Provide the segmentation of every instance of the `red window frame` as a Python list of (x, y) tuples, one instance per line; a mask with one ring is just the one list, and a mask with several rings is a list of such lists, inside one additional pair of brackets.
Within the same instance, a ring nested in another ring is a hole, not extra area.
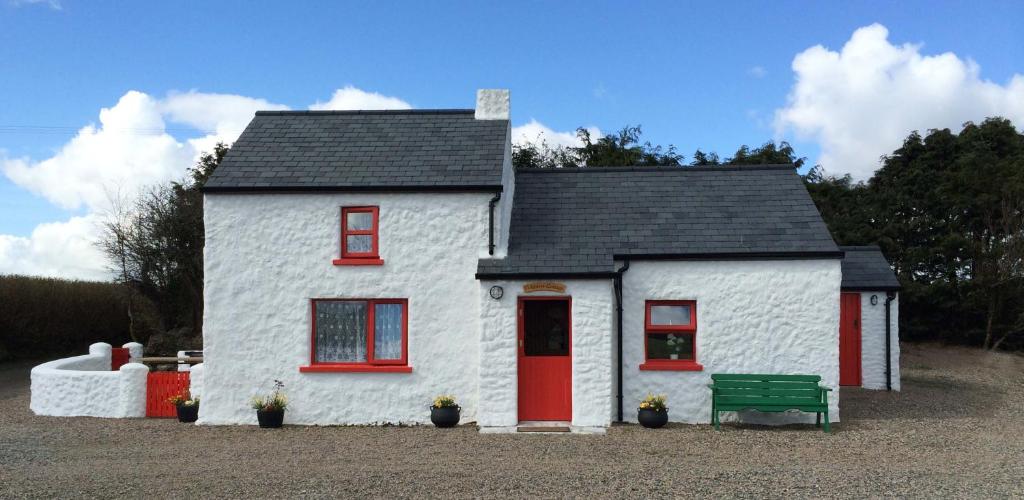
[[(353, 206), (351, 207), (341, 207), (341, 213), (340, 258), (333, 261), (334, 265), (380, 265), (384, 263), (379, 256), (379, 206)], [(370, 229), (348, 229), (347, 216), (352, 213), (369, 213), (372, 217), (372, 224)], [(348, 236), (371, 236), (371, 250), (367, 252), (353, 252), (348, 250), (347, 245)]]
[[(638, 367), (642, 370), (691, 371), (703, 371), (703, 366), (697, 362), (696, 334), (697, 330), (697, 309), (695, 300), (646, 300), (645, 305), (645, 314), (643, 338), (644, 350), (644, 362)], [(647, 340), (649, 334), (667, 334), (680, 333), (689, 333), (693, 335), (693, 359), (668, 360), (664, 359), (648, 359)], [(690, 320), (688, 325), (658, 325), (652, 324), (651, 315), (652, 306), (690, 306)]]
[[(311, 329), (310, 358), (310, 365), (300, 367), (300, 372), (378, 372), (407, 373), (413, 370), (408, 364), (408, 299), (371, 299), (349, 298), (315, 298), (310, 300)], [(316, 362), (316, 307), (318, 302), (367, 302), (367, 362)], [(402, 353), (400, 359), (390, 360), (378, 360), (374, 358), (375, 308), (376, 304), (402, 304)]]

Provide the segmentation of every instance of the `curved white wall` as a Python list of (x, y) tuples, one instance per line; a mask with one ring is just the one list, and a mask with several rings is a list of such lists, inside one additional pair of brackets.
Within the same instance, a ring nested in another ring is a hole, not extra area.
[[(870, 389), (886, 389), (885, 362), (885, 292), (861, 292), (862, 325), (861, 332), (862, 350), (861, 354), (862, 376), (862, 387)], [(891, 378), (892, 390), (900, 391), (900, 380), (899, 357), (900, 353), (898, 319), (899, 300), (897, 296), (891, 304), (890, 329), (890, 342)], [(872, 295), (878, 296), (877, 304), (872, 307), (870, 300)]]
[[(572, 300), (572, 326), (571, 337), (572, 369), (572, 425), (582, 427), (598, 427), (610, 425), (611, 420), (610, 407), (614, 393), (613, 381), (612, 350), (614, 302), (612, 280), (558, 280), (568, 286), (565, 294), (540, 293), (522, 294), (523, 281), (480, 281), (481, 336), (479, 345), (481, 365), (480, 372), (478, 423), (483, 427), (509, 427), (519, 423), (518, 412), (517, 296), (570, 296)], [(488, 292), (494, 284), (504, 288), (504, 296), (499, 300), (492, 299)]]
[[(205, 196), (206, 235), (203, 385), (200, 424), (255, 424), (255, 412), (249, 408), (250, 397), (269, 389), (274, 379), (282, 380), (291, 403), (285, 418), (286, 423), (317, 424), (417, 423), (430, 421), (427, 406), (437, 394), (455, 394), (463, 408), (463, 422), (475, 420), (479, 356), (479, 284), (475, 277), (478, 257), (487, 257), (489, 193), (406, 193), (400, 194), (308, 193), (300, 194), (217, 194)], [(410, 373), (299, 373), (299, 367), (310, 363), (310, 298), (408, 298)], [(339, 256), (340, 206), (379, 205), (380, 250), (383, 266), (334, 266), (331, 261)]]
[(104, 343), (90, 345), (89, 354), (51, 361), (34, 367), (31, 371), (31, 410), (38, 415), (59, 416), (85, 416), (119, 418), (145, 416), (146, 381), (149, 370), (146, 366), (136, 363), (125, 364), (117, 371), (111, 371), (111, 345)]
[[(633, 261), (624, 276), (623, 352), (624, 360), (624, 418), (636, 422), (636, 406), (647, 393), (667, 394), (670, 420), (691, 423), (710, 423), (711, 394), (707, 387), (712, 373), (773, 373), (822, 375), (824, 385), (837, 389), (829, 395), (831, 421), (838, 421), (838, 346), (839, 300), (841, 273), (839, 260), (778, 260), (774, 261)], [(639, 366), (644, 360), (644, 300), (697, 300), (697, 328), (696, 339), (697, 361), (703, 365), (703, 371), (640, 371)], [(786, 423), (794, 421), (813, 421), (814, 416), (764, 415), (751, 412), (743, 416), (744, 421), (762, 423)], [(730, 419), (732, 414), (723, 412), (722, 419)]]

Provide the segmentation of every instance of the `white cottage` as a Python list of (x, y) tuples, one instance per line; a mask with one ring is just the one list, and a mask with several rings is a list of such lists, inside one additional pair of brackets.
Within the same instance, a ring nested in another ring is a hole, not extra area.
[[(286, 422), (300, 424), (422, 423), (430, 420), (426, 405), (439, 393), (458, 395), (464, 422), (475, 421), (485, 430), (514, 428), (523, 421), (559, 421), (584, 430), (636, 419), (636, 403), (649, 392), (667, 394), (673, 422), (709, 423), (710, 394), (706, 387), (712, 373), (816, 373), (832, 388), (840, 383), (840, 332), (844, 251), (837, 247), (792, 165), (661, 168), (628, 167), (516, 171), (512, 168), (508, 90), (480, 90), (475, 110), (341, 111), (259, 111), (205, 187), (205, 284), (203, 401), (200, 424), (248, 424), (256, 421), (247, 399), (275, 379), (284, 381), (291, 403)], [(863, 385), (877, 388), (878, 326), (865, 326)], [(808, 418), (790, 415), (744, 415), (745, 420), (778, 423)], [(862, 282), (856, 290), (868, 294), (894, 290), (887, 281), (881, 289)], [(839, 391), (831, 395), (832, 421), (838, 421)], [(873, 270), (892, 278), (887, 265), (876, 259)], [(875, 309), (864, 309), (860, 318), (875, 321)], [(895, 325), (888, 338), (898, 346)], [(898, 388), (898, 367), (890, 372)]]

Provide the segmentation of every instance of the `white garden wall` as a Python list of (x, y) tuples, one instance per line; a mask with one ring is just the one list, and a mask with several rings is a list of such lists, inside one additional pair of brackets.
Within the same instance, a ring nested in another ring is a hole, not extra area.
[[(710, 423), (711, 394), (707, 387), (712, 373), (757, 373), (816, 374), (822, 376), (823, 384), (834, 389), (829, 396), (831, 421), (838, 421), (838, 333), (841, 271), (839, 260), (774, 260), (770, 261), (633, 261), (624, 276), (623, 351), (624, 361), (624, 418), (635, 423), (637, 403), (648, 393), (667, 394), (671, 421), (694, 423)], [(703, 371), (641, 371), (638, 366), (644, 362), (644, 300), (696, 300), (697, 327), (696, 340), (697, 361), (703, 365)], [(742, 416), (742, 421), (760, 423), (787, 423), (797, 421), (813, 421), (815, 415), (763, 414), (749, 412)], [(722, 419), (732, 418), (730, 413), (723, 413)]]
[[(295, 194), (208, 194), (205, 198), (206, 235), (203, 385), (200, 424), (255, 424), (255, 412), (248, 407), (252, 395), (269, 390), (274, 379), (282, 380), (291, 403), (285, 418), (285, 423), (314, 424), (420, 423), (429, 421), (428, 403), (439, 393), (455, 394), (463, 408), (463, 423), (476, 419), (480, 312), (480, 284), (475, 278), (478, 257), (487, 257), (489, 193), (414, 193), (392, 194), (348, 193)], [(299, 373), (299, 367), (310, 363), (310, 298), (408, 298), (408, 353), (412, 373)], [(379, 205), (380, 250), (383, 266), (334, 266), (331, 261), (339, 256), (340, 206)]]
[[(861, 361), (862, 387), (870, 389), (886, 389), (885, 358), (885, 307), (886, 293), (883, 291), (861, 292), (861, 340), (862, 344)], [(891, 304), (890, 327), (890, 341), (891, 381), (892, 390), (900, 391), (900, 378), (899, 359), (900, 355), (898, 319), (899, 300), (898, 294)], [(877, 296), (877, 305), (872, 305), (870, 299), (872, 295)]]
[[(558, 280), (568, 286), (565, 294), (543, 293), (522, 293), (524, 281), (515, 280), (493, 281), (480, 281), (479, 293), (481, 328), (479, 347), (480, 371), (478, 422), (481, 427), (510, 427), (519, 423), (518, 413), (517, 296), (568, 296), (572, 298), (571, 314), (572, 396), (572, 425), (578, 427), (603, 427), (609, 425), (612, 417), (610, 410), (614, 395), (612, 357), (614, 299), (611, 280)], [(489, 289), (496, 285), (504, 288), (504, 296), (497, 300), (490, 298)]]
[[(31, 371), (31, 395), (30, 408), (36, 415), (59, 416), (86, 416), (116, 418), (145, 417), (146, 382), (149, 370), (146, 366), (136, 363), (129, 363), (122, 366), (119, 371), (111, 371), (111, 345), (97, 342), (89, 347), (89, 354), (51, 361), (34, 367)], [(125, 344), (130, 350), (137, 351), (136, 344)]]

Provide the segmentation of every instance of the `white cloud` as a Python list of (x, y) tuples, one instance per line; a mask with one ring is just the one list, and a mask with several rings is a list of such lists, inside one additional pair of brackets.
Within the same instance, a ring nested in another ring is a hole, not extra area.
[[(99, 110), (99, 123), (83, 127), (51, 157), (38, 161), (27, 158), (7, 158), (0, 150), (0, 171), (17, 185), (48, 200), (58, 206), (71, 210), (85, 208), (85, 214), (65, 221), (40, 224), (28, 237), (0, 234), (0, 273), (37, 274), (70, 278), (109, 279), (104, 258), (95, 245), (100, 233), (101, 214), (110, 210), (111, 192), (131, 199), (147, 186), (183, 178), (199, 154), (210, 150), (217, 141), (233, 142), (258, 110), (280, 110), (288, 107), (261, 99), (237, 95), (195, 92), (171, 93), (161, 100), (137, 91), (128, 91), (113, 106)], [(410, 108), (409, 104), (397, 98), (384, 96), (349, 86), (336, 91), (330, 101), (310, 106), (317, 109), (350, 109)], [(167, 123), (186, 125), (197, 132), (181, 140), (168, 133)]]
[(840, 174), (849, 173), (857, 179), (866, 179), (879, 167), (879, 157), (896, 149), (911, 131), (944, 128), (958, 129), (964, 121), (978, 121), (997, 115), (1008, 118), (1018, 127), (1024, 126), (1024, 75), (1015, 74), (1005, 86), (981, 79), (979, 65), (949, 52), (936, 55), (922, 55), (920, 45), (911, 44), (895, 45), (888, 41), (888, 30), (882, 25), (874, 24), (857, 30), (839, 52), (818, 45), (803, 51), (794, 58), (792, 65), (796, 78), (785, 107), (775, 111), (775, 128), (778, 135), (793, 130), (799, 137), (817, 139), (822, 149), (820, 162), (827, 171)]
[(105, 208), (107, 200), (106, 194), (111, 188), (133, 191), (144, 185), (180, 177), (193, 158), (195, 152), (166, 133), (158, 102), (144, 93), (129, 90), (113, 107), (100, 110), (100, 126), (90, 125), (83, 128), (51, 158), (36, 162), (25, 159), (0, 159), (0, 168), (12, 182), (42, 196), (60, 207), (74, 209), (84, 206), (92, 210)]
[(326, 102), (317, 102), (308, 108), (312, 110), (375, 110), (398, 109), (408, 109), (413, 108), (410, 104), (399, 98), (387, 96), (374, 92), (367, 92), (350, 85), (335, 91), (330, 100)]
[[(532, 118), (527, 124), (513, 127), (512, 132), (512, 142), (516, 144), (521, 144), (529, 142), (538, 143), (542, 141), (546, 142), (548, 146), (554, 148), (559, 146), (574, 147), (581, 145), (575, 131), (559, 132), (552, 129)], [(586, 127), (591, 134), (592, 138), (597, 138), (603, 135), (596, 126)]]
[(50, 9), (58, 11), (63, 10), (62, 4), (57, 0), (9, 0), (9, 5), (16, 7), (20, 7), (28, 5), (47, 5)]
[(767, 70), (763, 67), (758, 65), (752, 67), (748, 70), (748, 74), (754, 78), (761, 79), (767, 75)]
[(22, 237), (0, 234), (0, 273), (13, 273), (31, 275), (100, 280), (110, 279), (111, 275), (105, 269), (107, 264), (102, 252), (93, 244), (99, 231), (99, 217), (91, 214), (80, 217), (74, 217), (64, 222), (43, 223), (37, 226), (29, 237)]

